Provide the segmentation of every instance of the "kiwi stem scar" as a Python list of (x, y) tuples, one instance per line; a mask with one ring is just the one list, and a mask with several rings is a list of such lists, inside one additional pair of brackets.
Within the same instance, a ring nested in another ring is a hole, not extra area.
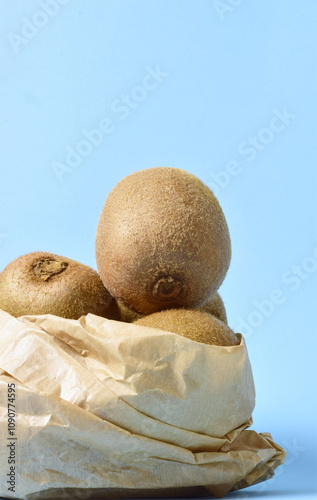
[(179, 298), (184, 292), (186, 287), (182, 279), (177, 276), (171, 275), (160, 275), (154, 283), (152, 287), (152, 295), (156, 300), (161, 301), (166, 301), (173, 300)]
[(41, 259), (34, 261), (32, 266), (34, 275), (44, 281), (48, 281), (52, 277), (61, 273), (68, 267), (68, 262), (59, 261), (51, 258), (41, 258)]

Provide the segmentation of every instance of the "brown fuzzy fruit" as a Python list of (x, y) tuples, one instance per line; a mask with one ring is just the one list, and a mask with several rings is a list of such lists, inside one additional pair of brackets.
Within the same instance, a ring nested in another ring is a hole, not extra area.
[(238, 345), (239, 341), (234, 333), (225, 323), (206, 312), (199, 310), (175, 309), (171, 309), (154, 313), (137, 320), (133, 324), (156, 328), (175, 333), (195, 341), (207, 344), (225, 346)]
[[(228, 324), (226, 310), (223, 302), (218, 292), (217, 292), (201, 306), (198, 309), (209, 313), (222, 321), (226, 324)], [(120, 302), (118, 300), (118, 305), (120, 313), (120, 320), (129, 323), (134, 322), (139, 319), (145, 315), (137, 313), (130, 309)]]
[(0, 274), (0, 308), (14, 316), (50, 314), (70, 319), (77, 319), (81, 316), (90, 313), (111, 319), (117, 319), (119, 315), (118, 307), (115, 300), (105, 288), (97, 272), (87, 266), (67, 258), (45, 252), (34, 252), (22, 256), (9, 263)]
[(180, 169), (164, 167), (155, 167), (135, 172), (121, 180), (108, 195), (101, 213), (97, 229), (95, 246), (97, 266), (102, 280), (112, 295), (131, 309), (142, 314), (149, 314), (153, 312), (174, 307), (195, 308), (204, 303), (221, 285), (229, 266), (231, 255), (230, 237), (225, 217), (217, 200), (209, 188), (193, 175)]
[(216, 292), (211, 298), (207, 300), (208, 301), (198, 308), (203, 311), (207, 312), (212, 315), (224, 322), (226, 324), (228, 324), (227, 316), (225, 307), (223, 301), (218, 292)]
[(117, 301), (118, 309), (119, 307), (120, 317), (120, 321), (124, 322), (131, 323), (144, 316), (144, 315), (138, 313), (129, 308), (119, 301)]

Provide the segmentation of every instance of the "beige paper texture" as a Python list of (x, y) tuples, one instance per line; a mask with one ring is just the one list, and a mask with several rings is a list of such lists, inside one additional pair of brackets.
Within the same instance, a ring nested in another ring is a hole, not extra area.
[[(242, 488), (271, 477), (275, 468), (285, 460), (285, 451), (274, 443), (270, 434), (246, 430), (252, 423), (255, 396), (252, 372), (244, 340), (240, 334), (240, 345), (227, 347), (205, 345), (169, 332), (106, 319), (90, 314), (77, 320), (68, 320), (50, 315), (15, 318), (0, 310), (0, 425), (3, 448), (0, 455), (0, 496), (25, 499), (46, 498), (90, 498), (143, 497), (185, 494), (195, 488), (197, 492), (209, 492), (220, 497), (233, 489)], [(8, 491), (8, 456), (10, 439), (8, 433), (7, 388), (13, 382), (16, 386), (16, 405), (15, 492)]]

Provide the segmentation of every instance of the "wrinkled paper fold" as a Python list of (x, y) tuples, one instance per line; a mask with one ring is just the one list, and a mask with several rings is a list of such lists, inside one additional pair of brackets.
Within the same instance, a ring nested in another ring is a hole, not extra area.
[(15, 492), (7, 491), (8, 458), (6, 450), (0, 450), (0, 496), (25, 499), (48, 498), (112, 498), (185, 495), (187, 491), (208, 492), (220, 497), (231, 490), (245, 487), (267, 479), (274, 474), (274, 469), (285, 460), (285, 451), (274, 443), (270, 434), (246, 430), (252, 423), (255, 395), (252, 372), (244, 339), (240, 334), (240, 345), (228, 347), (205, 345), (166, 331), (106, 319), (90, 314), (77, 320), (68, 320), (51, 315), (14, 317), (0, 310), (0, 333), (1, 337), (0, 360), (0, 433), (6, 440), (8, 416), (6, 400), (8, 383), (16, 383), (16, 466), (17, 474)]

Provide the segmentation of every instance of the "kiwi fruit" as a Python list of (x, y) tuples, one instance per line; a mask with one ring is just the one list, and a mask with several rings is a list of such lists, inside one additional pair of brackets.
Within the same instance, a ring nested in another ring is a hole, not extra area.
[(77, 319), (81, 316), (90, 313), (111, 319), (119, 319), (119, 311), (116, 301), (105, 288), (97, 272), (87, 266), (73, 260), (50, 253), (44, 252), (32, 252), (16, 259), (9, 263), (0, 274), (0, 308), (14, 316), (50, 314), (70, 319)]
[(239, 341), (234, 333), (225, 323), (208, 313), (200, 310), (176, 309), (158, 311), (137, 320), (133, 324), (156, 328), (175, 333), (195, 341), (207, 344), (222, 346), (238, 345)]
[(141, 314), (148, 314), (165, 309), (176, 308), (193, 308), (198, 307), (217, 291), (223, 281), (230, 264), (231, 250), (230, 236), (223, 212), (216, 198), (210, 189), (195, 176), (181, 169), (166, 167), (154, 167), (135, 172), (125, 177), (112, 189), (105, 201), (97, 227), (95, 244), (97, 268), (104, 285), (114, 297), (130, 309)]
[[(226, 310), (223, 301), (218, 292), (217, 292), (205, 303), (199, 307), (200, 310), (205, 311), (219, 319), (228, 325)], [(130, 309), (122, 303), (118, 301), (118, 305), (120, 313), (120, 321), (131, 323), (144, 316), (144, 315), (137, 313)]]
[(138, 313), (132, 310), (119, 301), (117, 301), (117, 304), (119, 309), (120, 317), (120, 321), (124, 322), (131, 323), (144, 316), (144, 315)]
[(227, 316), (225, 307), (222, 299), (218, 292), (216, 292), (213, 296), (204, 303), (199, 309), (203, 311), (207, 312), (212, 315), (224, 322), (226, 324), (228, 324)]

